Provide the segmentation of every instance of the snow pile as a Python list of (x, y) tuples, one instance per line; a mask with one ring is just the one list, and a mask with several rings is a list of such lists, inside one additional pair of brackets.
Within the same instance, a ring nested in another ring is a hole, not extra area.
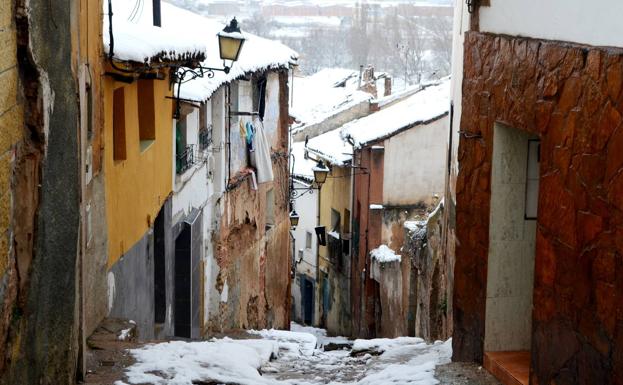
[(384, 208), (383, 205), (379, 204), (370, 204), (369, 209), (372, 210), (382, 210)]
[(360, 147), (372, 142), (385, 138), (414, 125), (421, 124), (437, 119), (449, 112), (450, 80), (446, 79), (438, 84), (429, 86), (425, 88), (404, 100), (389, 106), (373, 114), (346, 124), (342, 128), (341, 133), (343, 138), (349, 138), (353, 140), (356, 147)]
[(352, 350), (353, 354), (357, 354), (361, 352), (370, 352), (382, 353), (396, 349), (401, 346), (425, 344), (423, 339), (415, 337), (400, 337), (393, 339), (386, 338), (366, 339), (357, 339), (354, 341)]
[[(152, 25), (152, 12), (151, 5), (139, 12), (133, 13), (134, 2), (123, 2), (116, 0), (113, 3), (113, 20), (114, 58), (118, 60), (141, 62), (187, 60), (191, 58), (200, 58), (205, 56), (206, 50), (206, 45), (202, 38), (185, 29), (179, 29), (168, 26), (156, 27)], [(108, 1), (104, 1), (104, 17), (103, 30), (104, 50), (107, 55), (110, 51), (110, 45)]]
[(326, 160), (333, 165), (341, 167), (351, 162), (353, 150), (352, 146), (342, 139), (340, 134), (340, 130), (339, 128), (309, 139), (307, 147), (309, 151)]
[(324, 329), (317, 328), (309, 326), (303, 326), (291, 321), (290, 328), (292, 332), (303, 333), (307, 333), (312, 335), (316, 337), (317, 341), (317, 346), (321, 347), (325, 346), (330, 343), (341, 344), (348, 343), (351, 341), (346, 337), (339, 336), (331, 337), (327, 336), (327, 331)]
[(373, 260), (375, 260), (380, 263), (399, 262), (401, 261), (401, 255), (396, 255), (394, 251), (390, 249), (387, 245), (382, 245), (377, 248), (372, 250), (370, 254)]
[(363, 102), (369, 101), (373, 98), (371, 94), (358, 90), (358, 72), (346, 69), (332, 68), (322, 70), (313, 75), (294, 79), (293, 90), (294, 97), (290, 112), (292, 116), (296, 118), (297, 122), (293, 127), (294, 132), (306, 126), (321, 122), (328, 118)]
[[(369, 371), (370, 374), (356, 383), (359, 385), (375, 385), (382, 384), (405, 385), (435, 385), (440, 382), (434, 378), (436, 366), (446, 364), (450, 362), (452, 353), (451, 339), (445, 342), (437, 341), (432, 346), (424, 343), (423, 342), (412, 347), (403, 347), (402, 357), (397, 357), (400, 363), (393, 363), (383, 367), (378, 371)], [(381, 356), (381, 363), (385, 359), (390, 359), (390, 357), (383, 357), (391, 353), (397, 353), (399, 352), (389, 351)]]
[(451, 352), (451, 340), (426, 344), (421, 338), (405, 337), (354, 341), (353, 354), (346, 350), (323, 351), (315, 348), (315, 344), (341, 343), (350, 341), (343, 337), (326, 337), (326, 330), (292, 324), (292, 331), (266, 330), (251, 332), (263, 339), (233, 340), (228, 338), (199, 342), (189, 342), (177, 341), (148, 345), (142, 348), (130, 350), (137, 362), (126, 370), (127, 381), (117, 381), (114, 385), (139, 384), (158, 384), (191, 385), (195, 383), (215, 383), (249, 385), (318, 385), (323, 384), (364, 385), (400, 384), (433, 385), (439, 382), (433, 378), (435, 366), (450, 362)]
[(234, 340), (226, 339), (201, 342), (191, 342), (175, 341), (164, 343), (148, 345), (139, 349), (130, 350), (137, 362), (126, 370), (128, 384), (168, 384), (191, 385), (196, 382), (211, 380), (226, 383), (235, 383), (243, 385), (257, 385), (274, 383), (263, 378), (258, 371), (261, 366), (267, 363), (270, 359), (278, 354), (278, 345), (275, 341), (263, 340)]
[(313, 355), (317, 344), (317, 339), (314, 335), (307, 333), (270, 329), (272, 330), (262, 330), (258, 331), (254, 330), (250, 330), (248, 333), (258, 335), (265, 339), (279, 342), (280, 348), (292, 352), (298, 351), (303, 355)]
[(428, 221), (404, 221), (404, 227), (410, 232), (411, 236), (415, 239), (424, 239), (426, 235), (427, 231), (427, 225)]

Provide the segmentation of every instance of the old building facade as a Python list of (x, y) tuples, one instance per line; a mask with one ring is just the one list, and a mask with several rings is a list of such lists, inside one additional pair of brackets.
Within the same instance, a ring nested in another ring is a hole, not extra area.
[[(443, 338), (448, 332), (445, 317), (447, 309), (437, 312), (447, 295), (445, 263), (440, 257), (444, 255), (442, 245), (436, 245), (432, 232), (426, 246), (429, 216), (438, 206), (443, 207), (445, 158), (448, 123), (449, 79), (440, 84), (431, 85), (404, 99), (384, 107), (378, 112), (345, 126), (343, 133), (355, 146), (353, 165), (359, 170), (354, 175), (353, 208), (353, 259), (351, 273), (353, 321), (356, 335), (363, 336), (395, 337), (405, 335), (417, 335), (428, 339)], [(422, 236), (420, 245), (408, 245), (413, 231)], [(431, 315), (437, 314), (440, 319), (431, 321)]]
[[(621, 342), (623, 327), (621, 320), (622, 290), (620, 277), (621, 259), (621, 117), (622, 51), (623, 42), (614, 31), (619, 24), (613, 15), (622, 10), (619, 3), (605, 2), (593, 7), (581, 2), (553, 2), (544, 7), (538, 2), (507, 3), (493, 2), (469, 8), (460, 1), (457, 14), (461, 21), (455, 28), (455, 67), (454, 108), (459, 170), (456, 186), (456, 256), (454, 287), (454, 360), (476, 360), (507, 382), (509, 361), (521, 369), (510, 374), (524, 384), (619, 384), (623, 376)], [(577, 17), (597, 23), (575, 23)], [(548, 22), (555, 14), (558, 23)]]

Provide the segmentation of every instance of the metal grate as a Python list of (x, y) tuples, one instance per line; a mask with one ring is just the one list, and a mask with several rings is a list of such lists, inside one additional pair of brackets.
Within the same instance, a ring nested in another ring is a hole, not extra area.
[(212, 144), (213, 140), (213, 128), (211, 124), (206, 127), (199, 130), (199, 149), (201, 150), (205, 150)]
[(186, 146), (184, 151), (176, 156), (176, 173), (181, 174), (190, 168), (195, 162), (194, 145), (191, 144)]

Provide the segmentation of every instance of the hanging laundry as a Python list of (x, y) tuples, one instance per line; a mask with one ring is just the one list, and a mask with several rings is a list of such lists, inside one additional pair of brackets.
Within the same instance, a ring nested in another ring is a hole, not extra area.
[(255, 132), (256, 130), (254, 126), (251, 122), (247, 122), (245, 126), (246, 128), (246, 141), (247, 147), (250, 152), (253, 152), (255, 148), (253, 144), (253, 140), (256, 133)]
[(253, 122), (254, 131), (253, 142), (253, 146), (255, 150), (252, 154), (250, 158), (252, 166), (256, 168), (257, 172), (257, 179), (258, 184), (273, 181), (274, 177), (272, 168), (271, 149), (265, 133), (262, 121), (257, 117)]

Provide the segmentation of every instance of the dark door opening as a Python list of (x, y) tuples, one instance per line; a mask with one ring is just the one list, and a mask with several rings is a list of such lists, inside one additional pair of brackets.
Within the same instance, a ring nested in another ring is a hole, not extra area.
[(313, 282), (305, 277), (304, 281), (303, 298), (303, 320), (304, 324), (308, 325), (312, 325), (313, 321), (313, 302), (314, 289)]
[(190, 226), (184, 223), (183, 229), (175, 241), (175, 258), (174, 309), (174, 335), (177, 337), (191, 338), (191, 232)]
[(154, 322), (158, 324), (164, 323), (166, 318), (166, 258), (164, 208), (162, 208), (156, 218), (154, 225), (154, 311)]

